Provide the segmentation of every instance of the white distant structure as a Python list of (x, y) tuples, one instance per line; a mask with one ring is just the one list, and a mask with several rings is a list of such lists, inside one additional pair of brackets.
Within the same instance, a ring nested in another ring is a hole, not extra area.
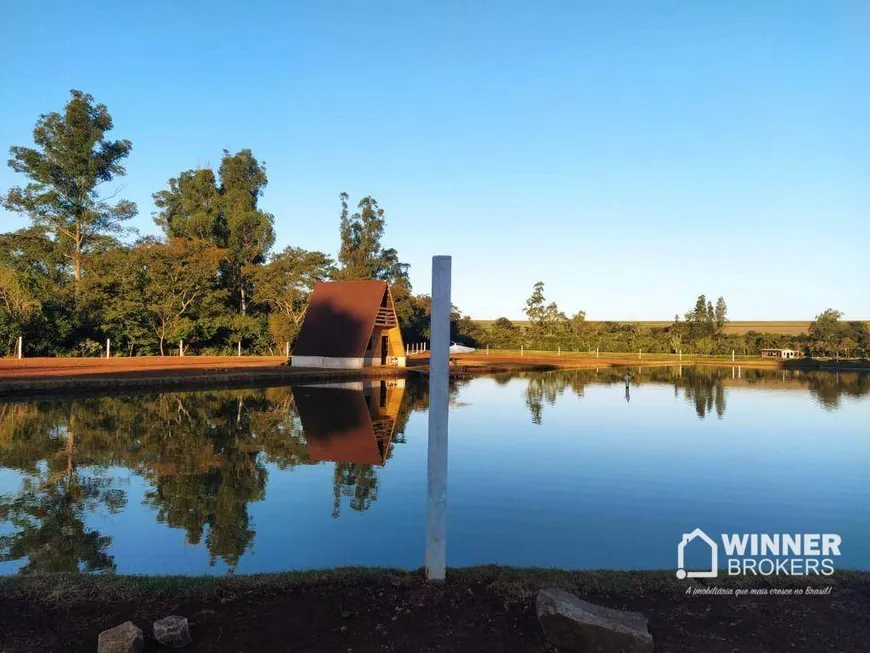
[(766, 348), (760, 350), (760, 356), (763, 358), (790, 359), (799, 358), (799, 351), (788, 349)]
[(457, 344), (456, 342), (450, 342), (449, 353), (452, 354), (459, 354), (472, 353), (476, 350), (473, 348)]

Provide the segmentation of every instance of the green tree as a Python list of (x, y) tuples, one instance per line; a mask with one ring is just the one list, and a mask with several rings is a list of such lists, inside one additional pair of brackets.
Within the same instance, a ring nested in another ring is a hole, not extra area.
[(141, 304), (147, 325), (158, 340), (160, 355), (165, 355), (165, 344), (167, 340), (188, 339), (195, 333), (195, 318), (214, 309), (221, 297), (220, 291), (216, 286), (219, 265), (224, 256), (223, 250), (216, 249), (205, 243), (172, 237), (167, 243), (145, 242), (139, 247), (137, 253), (144, 273), (141, 298)]
[(233, 156), (226, 149), (219, 170), (221, 185), (220, 190), (227, 232), (228, 276), (232, 292), (238, 297), (240, 314), (246, 315), (248, 299), (251, 292), (251, 283), (246, 272), (251, 266), (263, 263), (275, 240), (273, 216), (258, 208), (258, 200), (268, 182), (265, 167), (253, 157), (251, 150), (245, 148)]
[(714, 311), (716, 327), (720, 330), (723, 328), (727, 320), (727, 305), (724, 299), (724, 297), (720, 296), (717, 301)]
[(224, 287), (237, 301), (238, 312), (243, 316), (247, 314), (252, 287), (247, 273), (253, 265), (263, 264), (275, 240), (273, 215), (258, 208), (258, 202), (268, 182), (265, 165), (257, 160), (248, 148), (233, 154), (224, 149), (217, 179), (211, 169), (188, 170), (169, 180), (168, 189), (152, 194), (159, 211), (155, 215), (155, 223), (162, 228), (167, 237), (202, 241), (224, 251), (221, 280)]
[(249, 266), (247, 273), (253, 282), (255, 302), (267, 305), (270, 310), (269, 324), (274, 343), (278, 345), (283, 342), (292, 342), (297, 335), (306, 311), (311, 293), (315, 284), (328, 278), (334, 269), (332, 259), (324, 253), (289, 247), (273, 257), (268, 264), (261, 266)]
[(843, 313), (830, 307), (816, 317), (809, 327), (808, 332), (813, 344), (815, 350), (819, 353), (831, 355), (835, 350), (844, 334), (843, 324), (841, 320)]
[(127, 173), (121, 164), (133, 147), (129, 140), (108, 141), (104, 136), (113, 129), (112, 119), (105, 105), (94, 103), (94, 97), (74, 89), (62, 115), (56, 112), (40, 116), (33, 133), (36, 148), (13, 146), (10, 150), (9, 166), (15, 171), (28, 177), (31, 181), (24, 188), (16, 187), (9, 190), (3, 202), (6, 209), (28, 215), (35, 225), (48, 227), (71, 263), (76, 287), (82, 278), (82, 257), (100, 237), (125, 231), (123, 223), (136, 214), (136, 205), (126, 199), (111, 203), (112, 196), (102, 197), (99, 190), (101, 185)]

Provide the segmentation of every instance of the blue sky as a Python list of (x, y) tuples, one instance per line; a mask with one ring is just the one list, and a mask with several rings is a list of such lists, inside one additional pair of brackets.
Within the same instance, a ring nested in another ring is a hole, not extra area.
[[(279, 248), (291, 245), (336, 253), (338, 245), (338, 194), (374, 195), (388, 214), (385, 242), (409, 262), (416, 291), (429, 292), (431, 254), (453, 254), (453, 303), (478, 318), (521, 317), (524, 301), (538, 279), (566, 313), (585, 309), (589, 319), (667, 319), (692, 307), (696, 294), (725, 295), (732, 319), (809, 319), (830, 305), (854, 319), (870, 316), (870, 2), (785, 1), (781, 2), (464, 2), (6, 2), (0, 24), (0, 148), (28, 143), (38, 114), (62, 109), (71, 88), (86, 90), (108, 106), (117, 126), (112, 135), (134, 141), (122, 194), (140, 205), (135, 225), (143, 233), (154, 233), (152, 195), (182, 170), (219, 163), (222, 149), (250, 148), (268, 167), (270, 182), (261, 205), (275, 215)], [(25, 218), (0, 212), (2, 230), (24, 226)], [(3, 166), (0, 191), (24, 181)]]

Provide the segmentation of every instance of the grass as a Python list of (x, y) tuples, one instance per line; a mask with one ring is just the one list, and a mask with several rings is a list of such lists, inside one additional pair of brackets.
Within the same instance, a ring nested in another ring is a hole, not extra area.
[[(338, 587), (362, 584), (386, 584), (395, 587), (407, 587), (423, 582), (423, 570), (411, 571), (364, 567), (342, 567), (334, 569), (243, 575), (195, 576), (60, 574), (24, 575), (0, 577), (0, 594), (8, 599), (34, 600), (53, 605), (67, 605), (80, 602), (117, 602), (149, 598), (236, 600), (247, 594), (291, 591), (316, 586)], [(631, 571), (611, 570), (577, 571), (546, 568), (522, 568), (489, 565), (448, 569), (448, 583), (462, 586), (486, 585), (509, 601), (526, 602), (542, 587), (557, 587), (580, 594), (629, 599), (651, 594), (683, 594), (690, 585), (732, 588), (798, 588), (848, 585), (870, 591), (870, 572), (839, 570), (832, 576), (789, 576), (777, 577), (727, 576), (707, 581), (679, 581), (672, 570)]]

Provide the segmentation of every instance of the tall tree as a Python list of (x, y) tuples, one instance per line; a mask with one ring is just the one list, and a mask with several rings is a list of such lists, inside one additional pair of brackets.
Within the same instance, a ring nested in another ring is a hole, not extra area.
[(718, 299), (714, 310), (717, 329), (721, 330), (724, 326), (727, 320), (727, 305), (724, 299), (721, 295)]
[(336, 278), (344, 280), (355, 280), (378, 279), (389, 281), (392, 285), (405, 284), (410, 293), (410, 284), (408, 280), (409, 265), (401, 262), (397, 250), (384, 248), (381, 243), (386, 223), (384, 210), (379, 207), (377, 200), (370, 196), (363, 197), (358, 204), (358, 211), (350, 216), (347, 193), (341, 193), (340, 237), (341, 241), (338, 260), (342, 268), (335, 274)]
[(233, 292), (238, 296), (240, 313), (245, 316), (251, 289), (250, 280), (245, 272), (247, 266), (263, 263), (275, 240), (274, 227), (274, 216), (258, 208), (258, 200), (267, 184), (265, 165), (253, 157), (251, 150), (245, 148), (233, 156), (226, 149), (219, 170), (221, 185), (220, 189), (227, 232), (228, 275)]
[(82, 257), (100, 236), (124, 232), (124, 222), (136, 214), (136, 205), (128, 200), (110, 201), (114, 196), (102, 197), (99, 186), (127, 173), (121, 163), (130, 153), (133, 144), (128, 140), (107, 140), (104, 135), (113, 129), (113, 121), (105, 105), (95, 104), (93, 96), (73, 89), (63, 114), (55, 112), (40, 116), (33, 133), (35, 148), (12, 146), (8, 165), (31, 180), (24, 188), (14, 186), (5, 196), (3, 204), (9, 210), (25, 214), (37, 225), (47, 225), (71, 262), (77, 288), (82, 275)]
[(251, 291), (251, 282), (246, 273), (250, 266), (263, 263), (275, 240), (273, 215), (258, 208), (258, 201), (268, 182), (264, 163), (259, 162), (248, 148), (233, 154), (224, 149), (217, 178), (213, 170), (207, 168), (182, 172), (178, 177), (169, 179), (169, 189), (152, 194), (158, 210), (154, 218), (167, 236), (203, 241), (226, 251), (222, 272), (223, 285), (235, 299), (239, 314), (246, 315)]
[(815, 320), (810, 324), (808, 331), (815, 348), (819, 353), (830, 354), (834, 352), (845, 332), (844, 326), (841, 320), (843, 313), (838, 310), (828, 308), (820, 314), (816, 316)]

